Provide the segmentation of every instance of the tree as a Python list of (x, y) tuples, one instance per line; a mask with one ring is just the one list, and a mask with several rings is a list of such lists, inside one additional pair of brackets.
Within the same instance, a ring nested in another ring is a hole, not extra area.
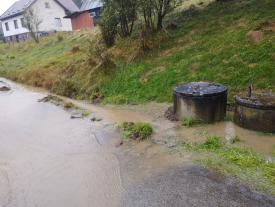
[(155, 14), (154, 9), (153, 0), (140, 0), (140, 11), (143, 16), (145, 27), (145, 28), (147, 31), (151, 31), (154, 30), (154, 26)]
[(39, 26), (42, 22), (35, 13), (33, 9), (27, 9), (23, 16), (24, 16), (24, 24), (23, 26), (29, 30), (31, 36), (37, 43), (39, 42), (39, 38), (37, 34), (39, 30)]
[[(173, 10), (176, 4), (176, 2), (179, 2), (179, 0), (140, 0), (139, 6), (144, 19), (145, 28), (148, 30), (153, 30), (156, 28), (158, 31), (162, 29), (163, 27), (163, 20), (167, 14)], [(156, 22), (156, 27), (155, 25)]]
[[(118, 27), (117, 31), (121, 37), (126, 37), (131, 35), (132, 33), (135, 21), (137, 19), (137, 15), (138, 1), (136, 0), (104, 0), (104, 4), (102, 18), (105, 20), (104, 18), (116, 20), (118, 21)], [(102, 25), (103, 24), (103, 20), (101, 24)]]
[(157, 30), (161, 30), (163, 27), (163, 20), (166, 15), (174, 9), (176, 2), (176, 0), (153, 0), (153, 4), (157, 17)]
[(113, 46), (116, 34), (118, 34), (123, 38), (130, 36), (132, 34), (135, 22), (138, 18), (138, 14), (139, 15), (143, 16), (145, 27), (146, 28), (142, 28), (142, 33), (147, 35), (142, 36), (148, 36), (147, 34), (152, 31), (156, 29), (159, 31), (163, 28), (163, 20), (167, 14), (173, 10), (176, 3), (182, 0), (104, 0), (104, 4), (103, 11), (100, 24), (103, 38), (107, 46)]
[(106, 1), (104, 5), (104, 6), (101, 19), (99, 24), (100, 26), (102, 37), (105, 43), (108, 47), (110, 47), (114, 44), (116, 35), (117, 33), (117, 28), (119, 23), (116, 11), (112, 8), (112, 3), (108, 1)]
[(137, 0), (113, 0), (114, 4), (114, 10), (115, 8), (118, 14), (120, 30), (119, 29), (120, 36), (125, 37), (129, 36), (131, 35), (133, 30), (134, 24), (137, 18), (137, 14), (138, 2)]

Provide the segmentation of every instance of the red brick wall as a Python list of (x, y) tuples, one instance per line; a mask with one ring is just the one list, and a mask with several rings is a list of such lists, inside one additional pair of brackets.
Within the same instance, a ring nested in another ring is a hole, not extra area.
[(85, 12), (84, 12), (75, 17), (73, 17), (71, 18), (73, 31), (84, 29), (91, 28), (95, 27), (94, 26), (93, 18), (89, 15), (88, 11), (87, 11)]

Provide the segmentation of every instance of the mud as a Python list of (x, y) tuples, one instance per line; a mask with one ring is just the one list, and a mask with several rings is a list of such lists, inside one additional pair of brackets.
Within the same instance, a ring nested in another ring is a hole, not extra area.
[[(241, 206), (263, 207), (275, 206), (275, 200), (270, 196), (265, 196), (251, 191), (247, 188), (238, 184), (234, 180), (222, 177), (192, 164), (189, 155), (180, 156), (168, 148), (148, 142), (136, 143), (128, 143), (118, 147), (121, 139), (115, 124), (127, 121), (134, 122), (140, 121), (153, 123), (159, 133), (155, 134), (154, 140), (169, 133), (179, 134), (176, 124), (160, 118), (164, 115), (155, 111), (162, 111), (161, 105), (138, 106), (133, 108), (106, 106), (108, 107), (93, 106), (82, 102), (69, 100), (78, 106), (90, 111), (91, 115), (84, 119), (70, 119), (71, 114), (59, 106), (49, 103), (43, 103), (36, 101), (48, 95), (42, 91), (29, 90), (9, 82), (13, 93), (0, 93), (0, 207), (7, 207), (86, 207), (95, 206), (99, 207), (144, 206)], [(103, 120), (99, 122), (91, 122), (91, 117), (99, 117)]]

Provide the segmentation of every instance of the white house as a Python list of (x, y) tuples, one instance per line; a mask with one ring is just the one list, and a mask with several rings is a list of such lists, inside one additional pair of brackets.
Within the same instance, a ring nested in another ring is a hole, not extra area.
[(12, 5), (9, 9), (0, 16), (0, 20), (2, 25), (4, 37), (6, 41), (18, 41), (23, 40), (28, 38), (29, 31), (24, 26), (24, 12), (28, 9), (32, 9), (37, 17), (42, 22), (39, 26), (39, 35), (46, 33), (57, 31), (72, 31), (72, 27), (71, 20), (63, 17), (69, 14), (78, 10), (78, 8), (72, 0), (19, 0)]

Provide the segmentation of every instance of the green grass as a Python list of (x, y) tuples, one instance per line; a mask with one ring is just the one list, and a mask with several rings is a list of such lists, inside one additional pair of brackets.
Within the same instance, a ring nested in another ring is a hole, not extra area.
[(220, 137), (208, 137), (205, 142), (200, 144), (190, 143), (185, 143), (181, 146), (183, 150), (194, 151), (199, 153), (200, 157), (198, 161), (206, 167), (214, 169), (222, 173), (232, 176), (236, 178), (240, 181), (251, 186), (253, 188), (270, 194), (275, 195), (275, 163), (267, 160), (266, 158), (261, 155), (254, 152), (248, 149), (235, 146), (236, 145), (222, 143)]
[(88, 117), (90, 114), (90, 112), (86, 110), (83, 110), (82, 113), (82, 117)]
[[(274, 32), (268, 32), (263, 29), (259, 29), (262, 22), (275, 20), (275, 0), (235, 0), (225, 3), (213, 3), (205, 8), (186, 13), (179, 8), (164, 21), (174, 21), (179, 23), (179, 28), (169, 32), (169, 36), (163, 32), (152, 37), (153, 49), (144, 55), (139, 55), (140, 40), (136, 37), (123, 40), (119, 39), (114, 47), (106, 51), (116, 63), (116, 68), (109, 74), (103, 73), (98, 66), (100, 65), (98, 59), (90, 60), (87, 39), (91, 40), (95, 46), (98, 40), (98, 36), (88, 32), (69, 34), (65, 34), (46, 37), (38, 45), (31, 41), (13, 45), (0, 44), (0, 75), (28, 84), (45, 88), (59, 94), (75, 98), (92, 100), (96, 98), (104, 99), (104, 103), (126, 104), (131, 103), (144, 103), (152, 101), (161, 102), (172, 102), (172, 89), (180, 83), (192, 81), (211, 81), (221, 83), (229, 87), (229, 101), (232, 102), (235, 94), (246, 90), (248, 85), (252, 82), (255, 89), (274, 90), (275, 74), (274, 66), (275, 58), (275, 37)], [(263, 32), (265, 38), (258, 44), (253, 43), (247, 36), (247, 32), (258, 29)], [(72, 50), (78, 46), (80, 50)]]
[(203, 124), (203, 122), (201, 120), (194, 117), (187, 117), (183, 119), (182, 122), (182, 126), (186, 127), (187, 128), (193, 127), (199, 125)]
[(64, 103), (64, 108), (68, 110), (71, 109), (76, 108), (76, 106), (71, 102), (68, 102)]
[(123, 138), (126, 139), (143, 140), (149, 139), (152, 135), (153, 133), (153, 129), (151, 125), (147, 123), (132, 123), (126, 122), (122, 124), (118, 127), (122, 130)]
[(230, 143), (233, 144), (240, 142), (241, 142), (240, 138), (237, 136), (235, 136), (230, 139)]

